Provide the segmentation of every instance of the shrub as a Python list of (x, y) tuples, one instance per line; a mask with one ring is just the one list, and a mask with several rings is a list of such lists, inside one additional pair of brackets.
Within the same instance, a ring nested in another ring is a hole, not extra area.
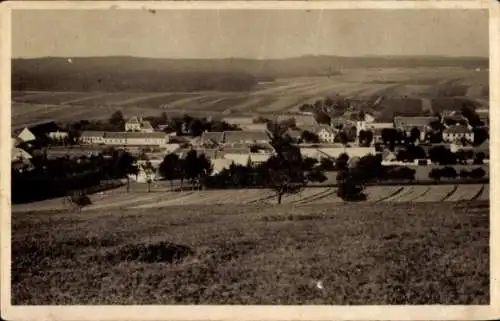
[(473, 178), (477, 179), (484, 178), (484, 177), (486, 174), (486, 173), (483, 168), (479, 167), (474, 169), (470, 171), (470, 177)]

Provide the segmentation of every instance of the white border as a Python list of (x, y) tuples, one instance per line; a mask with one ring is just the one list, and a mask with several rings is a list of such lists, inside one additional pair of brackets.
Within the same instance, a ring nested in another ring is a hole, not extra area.
[[(500, 219), (495, 213), (498, 209), (498, 205), (495, 201), (496, 190), (495, 177), (500, 171), (497, 161), (500, 128), (497, 123), (500, 116), (498, 108), (500, 101), (500, 4), (494, 0), (466, 1), (360, 1), (254, 1), (240, 2), (236, 1), (160, 2), (116, 1), (91, 2), (87, 1), (27, 2), (19, 1), (2, 4), (0, 8), (1, 37), (0, 68), (2, 75), (0, 86), (0, 155), (2, 155), (0, 177), (1, 241), (1, 315), (4, 320), (16, 320), (46, 319), (55, 320), (159, 320), (163, 319), (186, 320), (327, 320), (335, 319), (350, 320), (477, 320), (496, 319), (500, 314), (500, 252), (497, 244)], [(491, 197), (490, 256), (491, 306), (442, 306), (438, 305), (422, 306), (171, 306), (10, 306), (10, 168), (10, 128), (11, 124), (10, 105), (10, 10), (25, 9), (69, 9), (73, 10), (92, 9), (99, 10), (108, 9), (135, 10), (146, 9), (187, 9), (191, 10), (212, 9), (239, 10), (302, 9), (402, 9), (408, 10), (431, 9), (490, 9), (490, 91), (491, 135), (490, 189)]]

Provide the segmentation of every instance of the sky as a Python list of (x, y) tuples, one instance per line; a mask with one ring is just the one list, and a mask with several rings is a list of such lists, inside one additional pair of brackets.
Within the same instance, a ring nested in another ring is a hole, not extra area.
[(369, 55), (428, 55), (451, 56), (488, 56), (488, 12), (483, 10), (283, 10), (157, 10), (154, 14), (146, 10), (18, 10), (12, 12), (12, 54), (13, 58), (111, 56), (127, 56), (165, 58), (252, 58), (262, 59), (296, 57), (306, 55), (364, 56)]

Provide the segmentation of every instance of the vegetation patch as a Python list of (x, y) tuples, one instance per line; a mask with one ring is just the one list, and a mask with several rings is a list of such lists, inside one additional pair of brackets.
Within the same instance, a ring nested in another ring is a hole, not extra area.
[(149, 263), (176, 263), (188, 256), (194, 254), (194, 251), (188, 246), (165, 242), (161, 242), (154, 244), (145, 244), (141, 243), (137, 244), (130, 244), (123, 247), (114, 252), (108, 253), (106, 258), (109, 262), (116, 263), (123, 261), (133, 261)]

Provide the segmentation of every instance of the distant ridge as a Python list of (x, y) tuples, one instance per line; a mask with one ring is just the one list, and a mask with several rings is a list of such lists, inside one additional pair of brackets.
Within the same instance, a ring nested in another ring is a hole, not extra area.
[(64, 57), (22, 58), (12, 59), (12, 90), (79, 91), (164, 91), (170, 90), (179, 91), (211, 90), (232, 91), (250, 91), (259, 81), (279, 78), (309, 76), (333, 76), (339, 74), (343, 69), (358, 68), (393, 68), (440, 67), (487, 68), (490, 60), (485, 57), (402, 56), (375, 56), (353, 57), (329, 56), (307, 56), (279, 59), (263, 59), (235, 58), (213, 59), (144, 58), (125, 56), (109, 56), (105, 57)]

